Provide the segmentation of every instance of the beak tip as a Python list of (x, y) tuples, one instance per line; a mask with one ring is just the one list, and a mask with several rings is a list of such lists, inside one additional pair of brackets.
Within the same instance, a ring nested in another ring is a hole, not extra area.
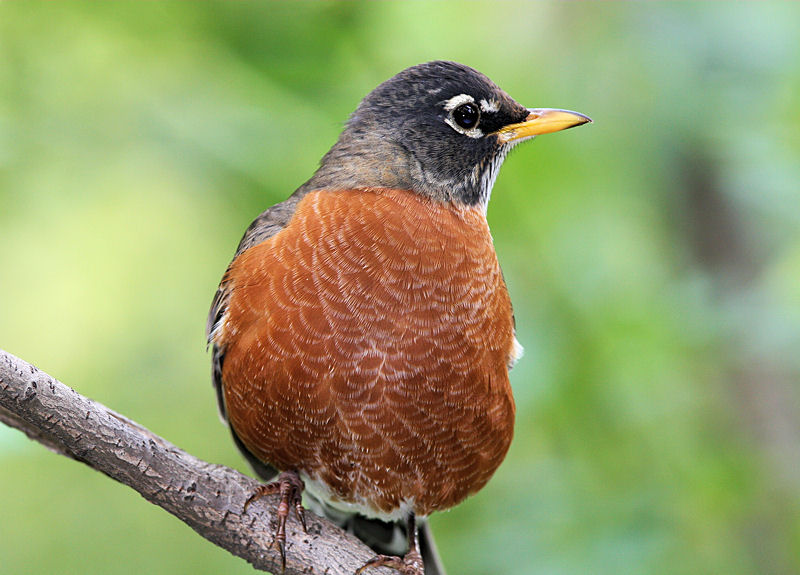
[(575, 126), (578, 126), (586, 124), (592, 124), (593, 120), (589, 117), (583, 114), (576, 113), (576, 115), (580, 116), (582, 120), (575, 124)]

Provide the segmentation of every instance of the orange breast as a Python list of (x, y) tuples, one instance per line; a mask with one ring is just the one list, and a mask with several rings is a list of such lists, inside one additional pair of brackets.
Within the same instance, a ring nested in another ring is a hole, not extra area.
[(299, 470), (335, 505), (350, 506), (368, 515), (395, 516), (402, 508), (423, 515), (452, 506), (482, 487), (500, 464), (512, 439), (514, 407), (506, 366), (514, 344), (511, 306), (484, 215), (477, 209), (433, 202), (408, 192), (393, 190), (313, 192), (303, 198), (286, 229), (242, 253), (233, 263), (226, 278), (233, 290), (215, 342), (226, 349), (222, 377), (229, 421), (246, 446), (261, 459), (282, 470)]

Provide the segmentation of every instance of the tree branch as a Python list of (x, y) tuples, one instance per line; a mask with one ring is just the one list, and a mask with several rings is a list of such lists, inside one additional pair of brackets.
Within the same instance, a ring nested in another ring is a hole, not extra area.
[[(0, 421), (23, 432), (29, 437), (55, 452), (77, 460), (136, 490), (146, 499), (176, 516), (209, 541), (250, 562), (256, 569), (280, 572), (280, 560), (276, 548), (271, 547), (274, 530), (271, 513), (277, 507), (276, 496), (265, 498), (243, 513), (244, 502), (259, 483), (230, 468), (205, 462), (185, 452), (131, 420), (85, 397), (28, 363), (0, 349)], [(287, 559), (285, 575), (314, 574), (351, 575), (374, 555), (369, 548), (328, 521), (308, 513), (308, 534), (304, 533), (297, 519), (292, 516), (287, 523)], [(392, 574), (392, 570), (380, 569), (375, 574)]]

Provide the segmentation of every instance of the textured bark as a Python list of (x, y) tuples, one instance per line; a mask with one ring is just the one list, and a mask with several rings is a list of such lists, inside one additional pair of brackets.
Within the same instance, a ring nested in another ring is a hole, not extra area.
[[(274, 529), (272, 513), (276, 506), (276, 496), (266, 497), (243, 512), (244, 502), (259, 483), (232, 469), (200, 460), (125, 417), (83, 396), (35, 367), (0, 349), (0, 421), (23, 432), (29, 437), (55, 452), (77, 460), (136, 490), (146, 499), (173, 514), (211, 542), (248, 561), (257, 569), (280, 573), (280, 559), (276, 548), (271, 546)], [(307, 512), (308, 533), (304, 533), (296, 517), (291, 516), (287, 524), (287, 559), (285, 575), (306, 574), (350, 575), (374, 555), (368, 547), (329, 522)], [(396, 572), (386, 569), (377, 569), (369, 573), (386, 575)]]

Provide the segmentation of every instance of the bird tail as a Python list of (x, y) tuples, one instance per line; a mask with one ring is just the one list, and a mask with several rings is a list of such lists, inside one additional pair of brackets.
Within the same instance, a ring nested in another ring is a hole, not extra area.
[(419, 539), (420, 549), (423, 560), (426, 575), (446, 575), (444, 567), (435, 542), (431, 527), (427, 520), (419, 525)]
[[(348, 513), (332, 508), (328, 505), (322, 504), (320, 509), (326, 517), (360, 539), (379, 555), (403, 556), (407, 552), (408, 546), (407, 525), (405, 521), (393, 522), (387, 522)], [(422, 556), (426, 575), (447, 575), (436, 545), (430, 525), (425, 519), (417, 521), (420, 552)]]

